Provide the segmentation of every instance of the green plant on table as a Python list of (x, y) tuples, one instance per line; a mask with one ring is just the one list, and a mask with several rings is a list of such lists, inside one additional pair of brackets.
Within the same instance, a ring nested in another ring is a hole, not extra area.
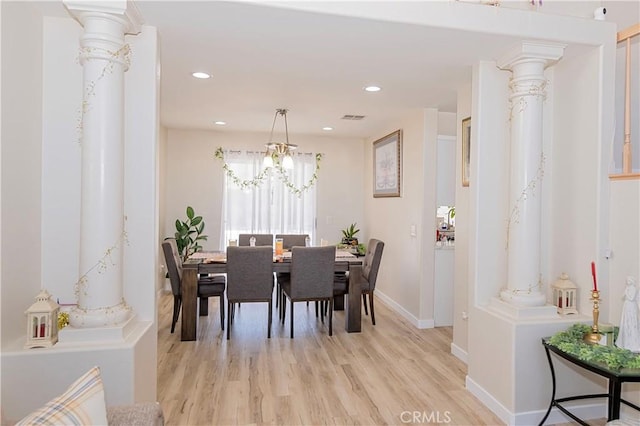
[(342, 230), (343, 237), (342, 242), (343, 244), (352, 245), (357, 245), (358, 241), (356, 237), (355, 236), (359, 231), (360, 230), (356, 228), (356, 223), (353, 223), (348, 227)]
[(563, 351), (577, 357), (581, 360), (588, 362), (605, 364), (608, 368), (615, 369), (640, 369), (640, 355), (623, 348), (619, 348), (614, 346), (606, 346), (595, 344), (586, 344), (583, 339), (585, 334), (593, 331), (589, 325), (579, 323), (571, 326), (566, 330), (556, 333), (549, 339), (549, 343)]
[(176, 219), (175, 226), (176, 227), (175, 238), (178, 251), (183, 261), (187, 260), (192, 254), (202, 250), (201, 241), (206, 241), (208, 236), (202, 234), (204, 229), (205, 224), (201, 216), (196, 216), (194, 210), (190, 205), (186, 209), (187, 220), (183, 221), (179, 219)]

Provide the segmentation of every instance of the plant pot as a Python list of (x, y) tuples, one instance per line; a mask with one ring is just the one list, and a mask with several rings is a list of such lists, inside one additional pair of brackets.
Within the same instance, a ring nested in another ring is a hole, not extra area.
[(356, 238), (343, 238), (342, 240), (342, 244), (345, 244), (351, 246), (357, 246), (358, 244), (358, 239)]

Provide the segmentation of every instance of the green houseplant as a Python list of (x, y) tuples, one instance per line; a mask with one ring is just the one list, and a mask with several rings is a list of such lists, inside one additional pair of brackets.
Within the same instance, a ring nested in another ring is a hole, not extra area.
[(175, 238), (178, 251), (183, 261), (187, 260), (189, 256), (198, 251), (202, 250), (201, 241), (206, 241), (208, 236), (202, 234), (204, 229), (205, 224), (201, 216), (196, 216), (194, 210), (190, 205), (186, 209), (187, 220), (183, 221), (179, 219), (176, 219), (175, 224), (176, 229)]
[(355, 236), (359, 231), (360, 230), (356, 228), (356, 223), (353, 223), (348, 227), (342, 230), (343, 237), (342, 242), (342, 244), (344, 244), (352, 246), (357, 246), (358, 244), (358, 240)]

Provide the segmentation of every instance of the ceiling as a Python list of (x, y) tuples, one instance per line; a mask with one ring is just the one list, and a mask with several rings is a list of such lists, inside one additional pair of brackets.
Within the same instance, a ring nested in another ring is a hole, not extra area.
[[(519, 41), (508, 37), (474, 33), (308, 12), (248, 2), (198, 1), (138, 1), (135, 2), (145, 23), (158, 28), (161, 48), (161, 121), (168, 128), (269, 132), (277, 108), (287, 108), (290, 134), (327, 134), (340, 137), (368, 138), (380, 135), (390, 121), (396, 120), (412, 109), (432, 107), (444, 112), (456, 112), (456, 90), (471, 81), (471, 64), (481, 59), (496, 59)], [(213, 76), (201, 81), (190, 76), (193, 71), (205, 71)], [(383, 88), (377, 93), (364, 92), (363, 87), (373, 84)], [(341, 119), (345, 115), (364, 115), (360, 121)], [(214, 125), (217, 120), (226, 121), (226, 126)], [(322, 131), (326, 125), (334, 128), (331, 132)]]
[[(469, 43), (469, 33), (410, 25), (307, 12), (247, 3), (199, 2), (138, 3), (144, 21), (158, 27), (161, 39), (162, 57), (162, 84), (161, 113), (163, 124), (172, 128), (190, 128), (238, 131), (270, 131), (276, 108), (288, 108), (289, 133), (322, 134), (324, 126), (334, 127), (331, 136), (371, 138), (387, 126), (386, 122), (402, 117), (409, 109), (434, 107), (444, 112), (456, 112), (456, 89), (471, 80), (471, 65), (480, 58), (493, 57), (515, 42), (507, 38), (474, 34), (475, 43)], [(191, 78), (193, 71), (205, 71), (213, 75), (208, 81)], [(373, 84), (383, 88), (377, 93), (364, 92), (363, 87)], [(341, 119), (346, 115), (364, 115), (364, 119), (358, 121)], [(223, 120), (228, 124), (223, 127), (214, 125), (215, 120)]]

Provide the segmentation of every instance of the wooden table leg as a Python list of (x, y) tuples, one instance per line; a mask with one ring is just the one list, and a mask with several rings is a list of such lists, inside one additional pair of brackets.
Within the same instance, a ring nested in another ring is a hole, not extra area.
[(350, 274), (349, 284), (347, 304), (347, 308), (345, 312), (345, 327), (347, 332), (361, 332), (361, 287), (359, 278), (362, 273), (362, 269), (361, 265), (349, 265), (349, 276)]
[(182, 302), (181, 337), (181, 341), (191, 341), (196, 340), (197, 320), (198, 317), (197, 312), (197, 268), (190, 268), (184, 267), (183, 271), (181, 287)]

